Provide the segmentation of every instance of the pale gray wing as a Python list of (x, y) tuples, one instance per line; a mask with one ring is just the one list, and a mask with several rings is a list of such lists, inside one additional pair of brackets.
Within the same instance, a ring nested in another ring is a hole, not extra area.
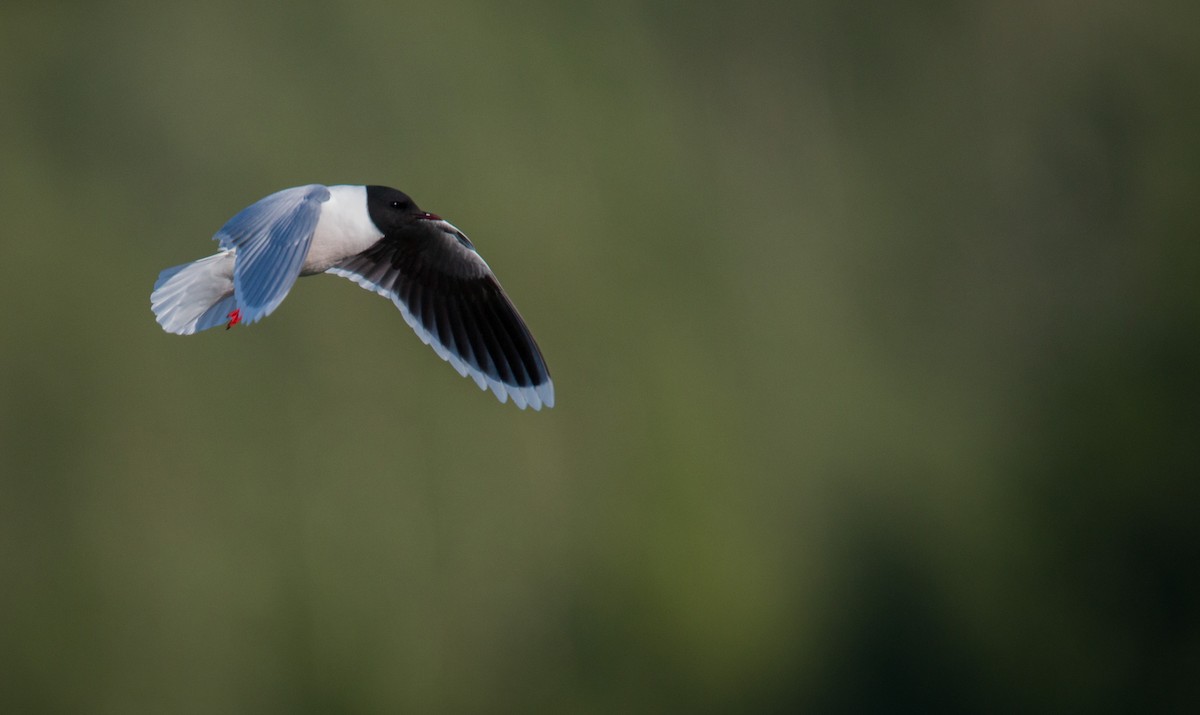
[(490, 269), (463, 234), (447, 222), (438, 221), (437, 229), (409, 234), (399, 239), (384, 238), (367, 250), (328, 270), (392, 300), (419, 337), (463, 376), (470, 376), (481, 389), (490, 389), (502, 403), (509, 397), (523, 410), (527, 405), (535, 410), (554, 406), (554, 389), (544, 358), (526, 325)]
[(299, 275), (321, 213), (321, 205), (331, 197), (325, 186), (315, 184), (282, 190), (258, 201), (231, 218), (214, 236), (222, 249), (235, 250), (234, 284), (237, 307), (241, 312), (241, 322), (252, 323), (270, 314), (282, 301)]

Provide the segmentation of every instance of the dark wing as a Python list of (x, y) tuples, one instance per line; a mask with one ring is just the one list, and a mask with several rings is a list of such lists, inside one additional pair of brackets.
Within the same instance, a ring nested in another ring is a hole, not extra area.
[(421, 221), (418, 228), (399, 237), (386, 237), (367, 250), (326, 271), (352, 280), (361, 286), (390, 298), (419, 337), (462, 375), (472, 377), (481, 389), (490, 389), (502, 403), (510, 397), (519, 408), (554, 406), (553, 384), (539, 348), (525, 324), (486, 263), (463, 234), (446, 221)]

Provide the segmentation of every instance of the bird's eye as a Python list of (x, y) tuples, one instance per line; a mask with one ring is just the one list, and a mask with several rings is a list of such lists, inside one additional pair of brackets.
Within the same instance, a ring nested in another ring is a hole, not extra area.
[(398, 209), (402, 208), (402, 202), (398, 201), (393, 201), (389, 203), (392, 208)]

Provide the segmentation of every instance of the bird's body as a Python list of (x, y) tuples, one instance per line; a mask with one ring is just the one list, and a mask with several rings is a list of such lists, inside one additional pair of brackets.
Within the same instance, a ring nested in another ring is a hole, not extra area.
[(367, 204), (366, 186), (334, 186), (329, 188), (330, 198), (323, 207), (313, 235), (312, 243), (301, 269), (301, 275), (312, 275), (326, 271), (345, 258), (363, 252), (384, 237), (370, 220), (368, 212), (354, 210)]
[(189, 334), (224, 324), (253, 323), (270, 314), (283, 301), (297, 277), (326, 273), (345, 277), (392, 300), (418, 336), (462, 375), (471, 377), (483, 389), (489, 389), (503, 402), (510, 398), (520, 407), (553, 407), (553, 385), (537, 344), (490, 269), (463, 233), (440, 217), (420, 210), (406, 194), (386, 187), (309, 185), (279, 191), (240, 211), (215, 234), (221, 251), (212, 256), (162, 271), (150, 299), (158, 322), (168, 333)]

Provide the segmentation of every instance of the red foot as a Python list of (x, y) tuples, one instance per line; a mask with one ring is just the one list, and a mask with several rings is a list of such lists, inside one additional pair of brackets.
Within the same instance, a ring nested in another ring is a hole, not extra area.
[(236, 309), (228, 314), (229, 321), (226, 327), (227, 330), (241, 322), (241, 313), (240, 309)]

